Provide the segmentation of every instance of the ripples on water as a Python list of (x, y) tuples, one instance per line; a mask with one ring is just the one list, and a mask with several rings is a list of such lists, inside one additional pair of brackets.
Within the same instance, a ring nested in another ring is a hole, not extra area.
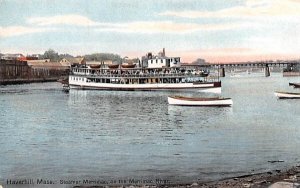
[[(158, 177), (183, 182), (202, 181), (246, 174), (253, 172), (261, 172), (276, 168), (283, 168), (299, 162), (299, 144), (300, 100), (277, 100), (273, 94), (274, 90), (294, 90), (288, 86), (288, 81), (297, 81), (298, 78), (283, 78), (278, 74), (273, 74), (270, 78), (266, 78), (261, 75), (237, 78), (223, 78), (222, 96), (233, 98), (234, 106), (230, 108), (209, 108), (169, 106), (167, 102), (167, 96), (181, 94), (172, 92), (139, 92), (105, 91), (89, 91), (71, 90), (69, 94), (63, 93), (59, 84), (52, 83), (5, 86), (0, 87), (0, 146), (1, 150), (0, 159), (0, 179), (17, 177), (38, 178), (36, 177), (71, 178), (153, 178)], [(213, 96), (206, 94), (195, 92), (181, 93), (187, 96)], [(269, 160), (284, 160), (284, 163), (270, 164)]]

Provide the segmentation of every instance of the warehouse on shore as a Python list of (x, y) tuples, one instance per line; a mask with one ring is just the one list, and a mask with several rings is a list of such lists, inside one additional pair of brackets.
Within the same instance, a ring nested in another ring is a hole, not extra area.
[(24, 83), (37, 82), (50, 81), (54, 81), (58, 80), (62, 76), (67, 76), (69, 72), (70, 67), (63, 64), (59, 62), (54, 62), (49, 59), (39, 59), (36, 57), (28, 56), (30, 57), (25, 57), (20, 54), (7, 54), (1, 57), (0, 64), (0, 84), (13, 84)]

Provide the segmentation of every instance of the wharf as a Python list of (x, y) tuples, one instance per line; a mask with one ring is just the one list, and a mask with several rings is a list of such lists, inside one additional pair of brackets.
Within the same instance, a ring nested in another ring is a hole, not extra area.
[(36, 63), (31, 62), (15, 60), (5, 60), (1, 59), (0, 62), (0, 85), (15, 84), (19, 84), (37, 82), (43, 82), (56, 81), (62, 76), (68, 76), (69, 70), (69, 68), (64, 66), (56, 62), (46, 62), (49, 60), (38, 60), (41, 62), (34, 62)]
[(60, 78), (58, 77), (53, 77), (51, 78), (38, 78), (22, 79), (23, 78), (17, 79), (1, 79), (0, 81), (0, 85), (7, 85), (24, 84), (32, 83), (43, 82), (55, 82)]

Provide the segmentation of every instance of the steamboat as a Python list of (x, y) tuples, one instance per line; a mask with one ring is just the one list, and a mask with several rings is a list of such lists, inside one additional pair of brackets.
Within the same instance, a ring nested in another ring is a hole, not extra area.
[(152, 55), (147, 57), (147, 59), (142, 61), (142, 65), (130, 64), (114, 64), (107, 67), (100, 67), (83, 65), (74, 67), (72, 67), (69, 77), (69, 83), (70, 89), (88, 89), (111, 90), (141, 91), (164, 90), (174, 90), (179, 91), (196, 90), (206, 92), (221, 93), (221, 82), (217, 79), (210, 80), (207, 72), (201, 70), (189, 69), (181, 65), (180, 57), (167, 57), (164, 55), (152, 57)]

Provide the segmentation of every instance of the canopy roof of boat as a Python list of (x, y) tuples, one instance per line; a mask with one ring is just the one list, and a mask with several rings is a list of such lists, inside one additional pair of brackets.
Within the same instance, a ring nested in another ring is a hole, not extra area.
[(81, 69), (92, 69), (107, 70), (170, 70), (174, 69), (172, 70), (177, 69), (187, 69), (184, 67), (169, 67), (153, 68), (144, 68), (140, 67), (130, 68), (126, 68), (119, 66), (121, 67), (115, 68), (96, 68), (80, 67), (74, 67), (72, 68)]

